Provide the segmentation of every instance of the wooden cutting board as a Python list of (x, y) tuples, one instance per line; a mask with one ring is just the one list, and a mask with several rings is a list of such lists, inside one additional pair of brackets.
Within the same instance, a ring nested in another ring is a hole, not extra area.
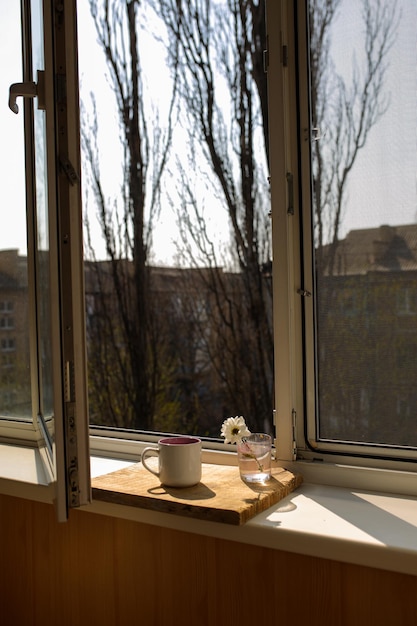
[(92, 480), (93, 499), (103, 501), (142, 508), (160, 512), (177, 514), (197, 519), (240, 525), (278, 502), (302, 483), (302, 477), (282, 468), (273, 468), (270, 482), (264, 486), (249, 486), (240, 479), (238, 467), (203, 464), (202, 479), (198, 485), (188, 488), (173, 488), (162, 486), (156, 477), (142, 467), (141, 462), (111, 473), (97, 477)]

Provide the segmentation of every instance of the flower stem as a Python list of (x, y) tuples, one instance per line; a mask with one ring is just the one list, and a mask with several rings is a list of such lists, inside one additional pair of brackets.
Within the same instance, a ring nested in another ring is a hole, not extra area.
[[(263, 470), (263, 466), (259, 461), (256, 455), (251, 451), (250, 452), (246, 452), (242, 453), (242, 455), (243, 457), (252, 459), (256, 461), (259, 471), (262, 472)], [(250, 450), (250, 446), (245, 442), (245, 446)]]

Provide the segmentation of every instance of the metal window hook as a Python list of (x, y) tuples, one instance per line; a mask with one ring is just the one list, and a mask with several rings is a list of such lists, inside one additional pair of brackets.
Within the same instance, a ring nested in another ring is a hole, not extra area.
[(38, 109), (44, 110), (45, 108), (44, 71), (38, 71), (37, 76), (38, 82), (25, 82), (12, 84), (9, 89), (9, 98), (8, 107), (16, 114), (18, 114), (19, 110), (16, 100), (19, 96), (31, 98), (38, 97)]

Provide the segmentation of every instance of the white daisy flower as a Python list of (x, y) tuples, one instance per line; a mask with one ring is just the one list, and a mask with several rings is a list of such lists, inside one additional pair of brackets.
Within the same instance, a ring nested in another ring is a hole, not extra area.
[(221, 430), (221, 436), (225, 438), (225, 443), (237, 443), (241, 442), (242, 438), (250, 435), (251, 434), (246, 425), (244, 418), (241, 416), (237, 416), (235, 417), (231, 417), (225, 420), (222, 425)]

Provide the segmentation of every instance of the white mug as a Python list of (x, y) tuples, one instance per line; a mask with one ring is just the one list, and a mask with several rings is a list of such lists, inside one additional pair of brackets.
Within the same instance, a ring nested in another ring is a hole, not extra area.
[[(162, 438), (158, 442), (158, 448), (150, 447), (146, 447), (142, 453), (142, 465), (149, 471), (157, 476), (160, 480), (161, 484), (172, 487), (190, 487), (200, 482), (202, 470), (201, 457), (201, 441), (198, 437), (180, 436)], [(153, 469), (146, 462), (146, 456), (159, 456), (159, 472)]]

